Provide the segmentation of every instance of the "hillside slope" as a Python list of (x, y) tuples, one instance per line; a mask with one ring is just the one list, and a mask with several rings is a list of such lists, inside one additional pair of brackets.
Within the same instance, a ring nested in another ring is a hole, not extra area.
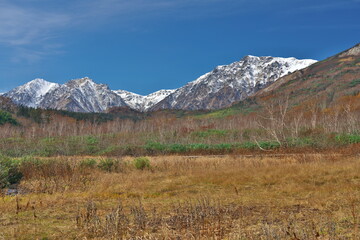
[(266, 88), (261, 90), (255, 94), (255, 98), (259, 100), (268, 101), (272, 99), (280, 99), (285, 97), (289, 97), (289, 102), (294, 106), (302, 106), (311, 104), (315, 104), (322, 109), (342, 105), (352, 101), (355, 105), (359, 105), (360, 81), (360, 44), (357, 44), (356, 46), (329, 58), (289, 75), (285, 76)]

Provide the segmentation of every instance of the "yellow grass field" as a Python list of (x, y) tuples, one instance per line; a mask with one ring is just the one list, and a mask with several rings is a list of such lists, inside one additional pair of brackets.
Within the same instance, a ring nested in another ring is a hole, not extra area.
[[(43, 169), (29, 169), (20, 185), (22, 193), (16, 196), (1, 195), (0, 204), (0, 239), (295, 239), (360, 239), (360, 157), (331, 154), (300, 154), (277, 156), (206, 156), (196, 157), (170, 156), (148, 157), (151, 167), (143, 170), (136, 169), (133, 165), (133, 158), (121, 158), (121, 167), (116, 171), (105, 172), (97, 168), (80, 168), (80, 163), (87, 157), (60, 157), (51, 159), (53, 168)], [(68, 168), (59, 167), (66, 163)], [(92, 158), (98, 162), (102, 159)]]

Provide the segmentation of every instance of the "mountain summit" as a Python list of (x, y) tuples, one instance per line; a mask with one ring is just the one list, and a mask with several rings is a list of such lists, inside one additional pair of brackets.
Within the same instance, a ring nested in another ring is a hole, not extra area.
[(189, 110), (212, 109), (217, 109), (227, 107), (233, 103), (244, 99), (252, 95), (263, 88), (274, 82), (281, 77), (295, 71), (308, 66), (318, 61), (309, 59), (301, 60), (293, 58), (265, 57), (258, 57), (249, 55), (240, 60), (229, 65), (219, 66), (212, 71), (191, 82), (179, 89), (151, 108), (151, 110), (168, 109), (182, 109)]
[(108, 86), (103, 84), (98, 84), (87, 77), (84, 78), (72, 80), (58, 87), (50, 93), (46, 94), (44, 98), (41, 102), (38, 107), (45, 108), (62, 109), (70, 111), (79, 112), (102, 112), (106, 110), (111, 107), (123, 107), (127, 105), (120, 96), (110, 90)]
[(30, 107), (38, 107), (41, 102), (46, 94), (50, 92), (60, 86), (59, 84), (46, 81), (43, 79), (38, 78), (31, 81), (8, 92), (2, 95), (5, 97), (11, 98), (13, 102), (19, 105), (24, 105)]

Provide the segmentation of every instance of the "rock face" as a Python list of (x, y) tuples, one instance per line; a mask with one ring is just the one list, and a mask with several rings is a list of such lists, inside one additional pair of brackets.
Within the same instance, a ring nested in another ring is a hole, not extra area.
[(47, 93), (43, 98), (38, 107), (43, 108), (49, 108), (61, 110), (65, 110), (77, 112), (102, 112), (106, 110), (111, 107), (123, 107), (127, 105), (120, 96), (113, 92), (107, 85), (101, 84), (97, 84), (89, 78), (86, 77), (84, 78), (72, 80), (66, 83)]
[(141, 95), (123, 90), (122, 90), (113, 91), (116, 93), (125, 101), (127, 105), (133, 109), (143, 112), (145, 112), (150, 108), (174, 92), (176, 91), (174, 90), (160, 90), (156, 92), (150, 94), (146, 96)]
[(49, 82), (42, 79), (35, 79), (4, 94), (2, 95), (11, 99), (15, 104), (22, 105), (30, 107), (38, 107), (47, 93), (52, 91), (60, 86), (59, 84)]
[(316, 62), (315, 60), (298, 60), (294, 58), (285, 58), (263, 57), (247, 56), (238, 62), (223, 66), (216, 67), (213, 71), (208, 73), (180, 88), (175, 90), (161, 90), (145, 96), (122, 90), (113, 91), (106, 85), (96, 83), (88, 77), (72, 80), (62, 85), (55, 83), (48, 82), (42, 79), (36, 79), (12, 90), (2, 95), (11, 99), (15, 104), (38, 108), (47, 108), (72, 111), (77, 112), (103, 112), (112, 107), (129, 107), (135, 110), (143, 112), (164, 109), (200, 110), (205, 109), (217, 109), (226, 107), (237, 101), (242, 100), (274, 82), (281, 77), (287, 74), (306, 67)]
[(150, 109), (150, 110), (171, 109), (196, 110), (205, 109), (216, 109), (223, 108), (254, 94), (259, 90), (274, 82), (281, 77), (295, 71), (306, 67), (316, 62), (315, 60), (305, 59), (307, 60), (300, 60), (293, 58), (259, 57), (251, 56), (247, 56), (242, 59), (229, 65), (221, 66), (216, 67), (213, 71), (208, 73), (180, 88)]
[(98, 84), (87, 77), (84, 78), (72, 80), (62, 85), (46, 81), (42, 79), (35, 79), (2, 95), (11, 99), (15, 104), (29, 107), (51, 109), (64, 110), (78, 112), (103, 112), (112, 107), (129, 107), (138, 111), (146, 111), (151, 107), (175, 91), (176, 90), (161, 90), (145, 96), (122, 90), (114, 91), (110, 90), (108, 86), (103, 84)]
[(354, 56), (360, 55), (360, 43), (351, 48), (341, 53), (340, 53), (339, 57)]

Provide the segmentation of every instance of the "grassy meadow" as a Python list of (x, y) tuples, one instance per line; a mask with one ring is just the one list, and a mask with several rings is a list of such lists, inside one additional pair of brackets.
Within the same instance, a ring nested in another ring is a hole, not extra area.
[(4, 190), (0, 200), (0, 239), (305, 239), (359, 239), (360, 209), (360, 159), (359, 155), (327, 154), (294, 154), (245, 156), (235, 155), (213, 156), (163, 156), (110, 158), (102, 157), (67, 157), (37, 158), (32, 157), (16, 158), (1, 157), (8, 167), (7, 179), (3, 173), (3, 184), (10, 186), (21, 176), (21, 180), (18, 186), (19, 195), (6, 195)]
[(84, 114), (20, 107), (0, 112), (0, 239), (200, 239), (258, 239), (271, 240), (284, 239), (295, 240), (360, 239), (360, 114), (358, 102), (359, 93), (346, 98), (348, 102), (337, 106), (327, 105), (323, 98), (313, 104), (293, 105), (288, 97), (277, 101), (266, 101), (257, 113), (250, 103), (248, 108), (234, 106), (226, 110), (199, 113), (173, 112), (159, 112), (147, 117), (131, 112), (127, 118), (120, 114)]

